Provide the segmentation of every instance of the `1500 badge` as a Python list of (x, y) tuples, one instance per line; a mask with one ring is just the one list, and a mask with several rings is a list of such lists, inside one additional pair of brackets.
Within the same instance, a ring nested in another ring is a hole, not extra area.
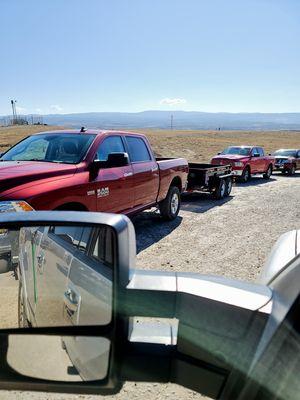
[(109, 187), (104, 187), (106, 188), (97, 189), (97, 197), (104, 197), (109, 195)]

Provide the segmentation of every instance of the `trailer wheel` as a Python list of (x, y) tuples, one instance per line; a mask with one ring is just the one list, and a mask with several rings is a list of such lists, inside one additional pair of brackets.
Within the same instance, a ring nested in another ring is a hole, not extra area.
[(168, 220), (170, 221), (175, 219), (179, 213), (181, 201), (180, 196), (180, 192), (177, 186), (171, 186), (166, 197), (159, 205), (160, 213), (163, 219)]
[(225, 197), (229, 196), (231, 192), (232, 188), (232, 183), (233, 185), (232, 179), (231, 177), (227, 177), (225, 180), (226, 187), (225, 192)]
[(213, 197), (216, 199), (221, 199), (225, 196), (226, 190), (226, 184), (225, 179), (220, 179), (219, 184), (216, 188), (213, 194)]

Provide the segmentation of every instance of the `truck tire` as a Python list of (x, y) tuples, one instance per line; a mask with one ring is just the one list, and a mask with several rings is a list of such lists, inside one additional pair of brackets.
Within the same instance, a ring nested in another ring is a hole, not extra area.
[(246, 166), (243, 171), (241, 176), (241, 180), (243, 183), (247, 183), (251, 178), (251, 174), (249, 166)]
[(225, 180), (226, 187), (225, 190), (225, 197), (229, 196), (231, 192), (232, 188), (232, 183), (233, 185), (232, 179), (231, 177), (227, 177)]
[(213, 193), (213, 197), (218, 200), (223, 198), (225, 196), (226, 192), (226, 184), (225, 179), (220, 179), (219, 184), (216, 188), (214, 192)]
[(19, 281), (18, 301), (18, 322), (19, 328), (26, 328), (31, 326), (27, 318), (26, 311), (24, 303), (24, 298), (23, 287), (21, 279)]
[(295, 174), (296, 170), (296, 169), (295, 165), (291, 165), (293, 166), (289, 169), (288, 170), (288, 175), (290, 175), (291, 176)]
[(272, 175), (273, 169), (272, 165), (270, 164), (267, 169), (267, 171), (263, 174), (263, 178), (266, 179), (270, 179), (271, 175)]
[(175, 186), (171, 186), (165, 199), (159, 203), (160, 214), (164, 220), (168, 220), (170, 221), (175, 219), (179, 213), (181, 201), (179, 188)]

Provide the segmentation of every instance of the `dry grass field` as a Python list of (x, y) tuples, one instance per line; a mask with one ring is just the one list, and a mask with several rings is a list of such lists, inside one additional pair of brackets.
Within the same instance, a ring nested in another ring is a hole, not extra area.
[[(227, 146), (232, 145), (254, 145), (263, 146), (268, 153), (280, 148), (300, 148), (300, 131), (264, 131), (260, 132), (254, 131), (200, 131), (156, 130), (135, 130), (147, 134), (157, 156), (184, 157), (191, 161), (197, 161), (206, 162), (210, 160), (212, 156)], [(66, 129), (62, 127), (42, 126), (16, 126), (12, 127), (0, 127), (0, 151), (3, 151), (26, 136), (38, 132), (56, 129)]]

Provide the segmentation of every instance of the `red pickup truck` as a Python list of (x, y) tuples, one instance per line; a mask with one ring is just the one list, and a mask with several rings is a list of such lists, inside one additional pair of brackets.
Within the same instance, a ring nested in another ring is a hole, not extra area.
[(211, 163), (215, 165), (223, 165), (230, 164), (232, 167), (232, 174), (237, 177), (243, 182), (247, 182), (251, 177), (251, 175), (258, 174), (263, 174), (264, 179), (269, 179), (272, 174), (274, 167), (275, 162), (275, 158), (270, 156), (266, 156), (262, 147), (254, 146), (230, 146), (214, 157), (212, 158)]
[(15, 200), (24, 200), (37, 210), (82, 210), (123, 213), (129, 215), (133, 214), (154, 206), (158, 205), (162, 216), (169, 220), (176, 218), (180, 208), (180, 194), (187, 187), (188, 165), (186, 159), (165, 159), (161, 161), (156, 160), (146, 137), (141, 134), (125, 132), (90, 130), (82, 130), (42, 132), (28, 137), (21, 141), (0, 156), (0, 201)]

